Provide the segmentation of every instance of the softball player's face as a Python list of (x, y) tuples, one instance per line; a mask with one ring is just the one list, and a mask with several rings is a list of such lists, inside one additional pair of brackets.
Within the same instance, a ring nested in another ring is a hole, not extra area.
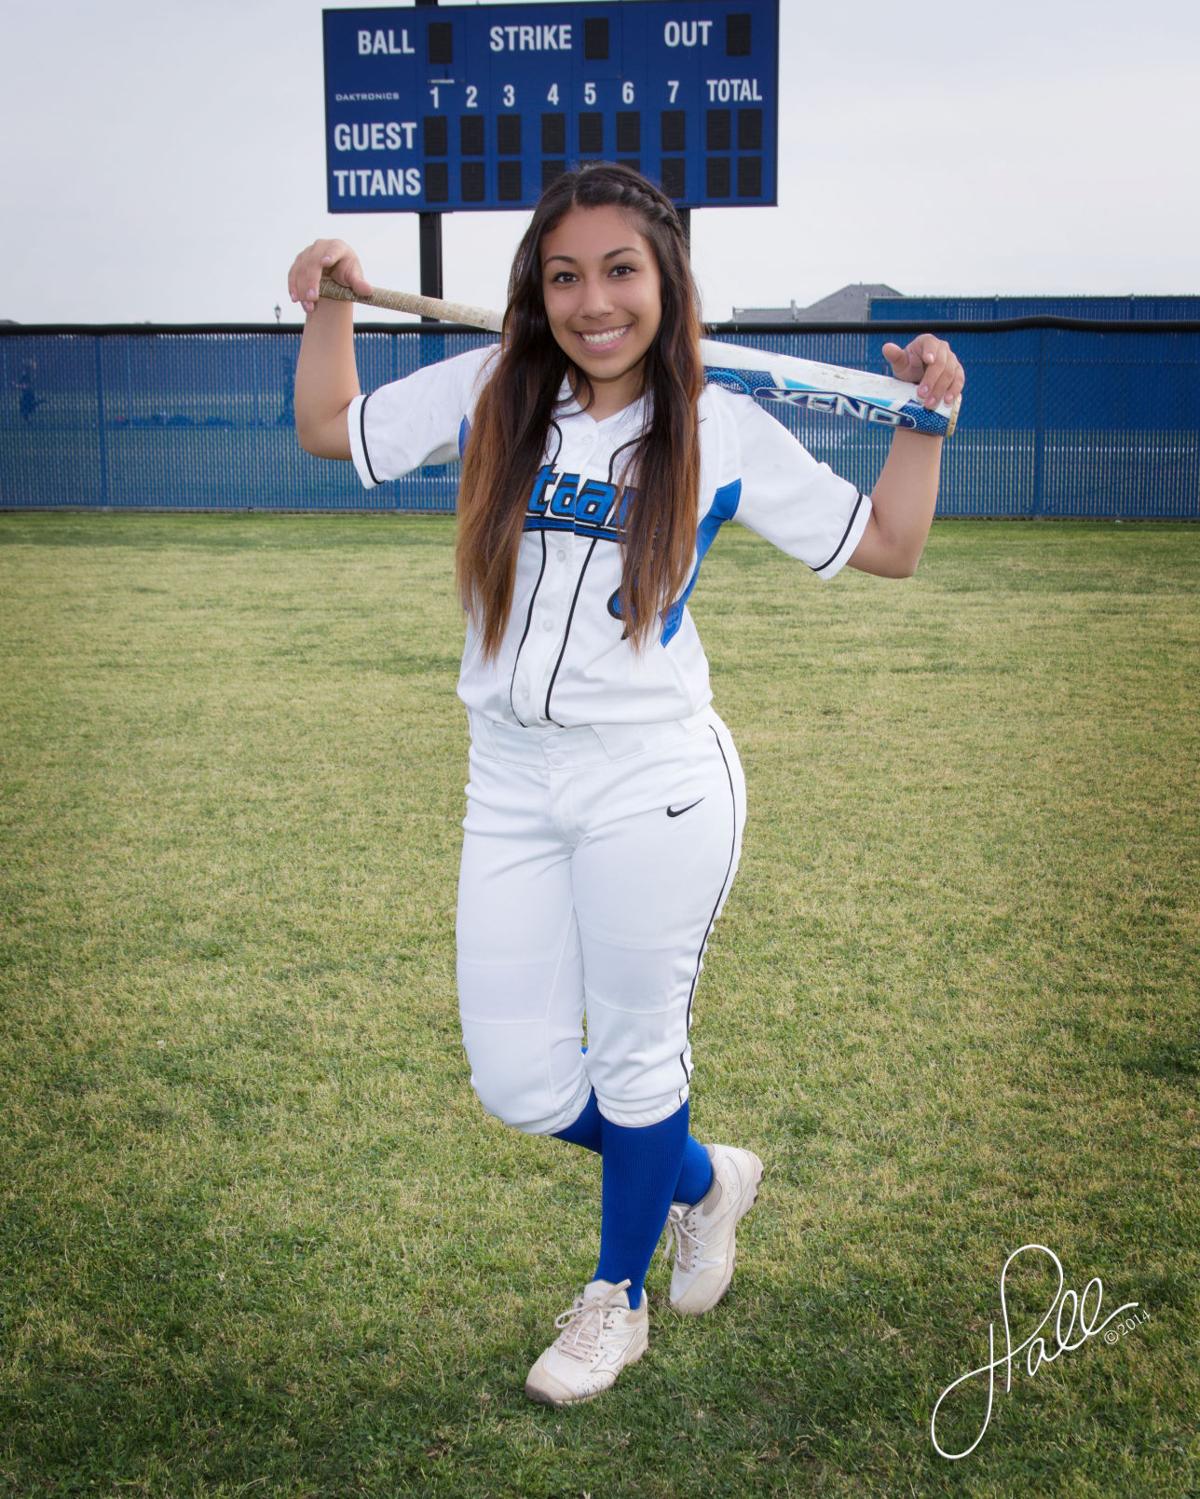
[(640, 396), (643, 382), (643, 361), (659, 329), (662, 313), (660, 271), (653, 247), (637, 228), (635, 219), (615, 207), (573, 208), (557, 227), (543, 236), (541, 247), (544, 302), (553, 337), (571, 361), (589, 377), (596, 398), (589, 412), (597, 421), (624, 408)]

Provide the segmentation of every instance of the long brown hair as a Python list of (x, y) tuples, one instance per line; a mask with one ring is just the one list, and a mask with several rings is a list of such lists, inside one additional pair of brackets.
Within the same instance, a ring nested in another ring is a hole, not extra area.
[(561, 175), (543, 194), (513, 259), (499, 359), (478, 400), (464, 458), (459, 494), (456, 571), (460, 597), (480, 628), (485, 659), (498, 653), (513, 601), (517, 558), (529, 494), (539, 468), (562, 380), (571, 371), (578, 401), (586, 409), (594, 394), (586, 376), (556, 343), (546, 315), (542, 285), (541, 243), (573, 207), (615, 206), (628, 213), (657, 255), (662, 300), (661, 324), (644, 362), (644, 393), (650, 397), (650, 422), (621, 474), (610, 476), (623, 487), (617, 513), (625, 512), (619, 604), (629, 638), (637, 648), (649, 641), (657, 616), (681, 594), (691, 567), (698, 520), (699, 458), (697, 402), (703, 386), (698, 299), (681, 222), (670, 199), (639, 173), (618, 164), (595, 163)]

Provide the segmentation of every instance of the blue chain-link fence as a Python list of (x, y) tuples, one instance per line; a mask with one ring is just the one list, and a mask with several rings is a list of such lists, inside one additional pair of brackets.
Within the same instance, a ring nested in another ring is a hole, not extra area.
[[(291, 392), (301, 333), (277, 328), (109, 328), (0, 327), (0, 506), (452, 511), (458, 465), (428, 468), (368, 492), (348, 464), (312, 458), (295, 441)], [(932, 325), (952, 342), (968, 373), (958, 432), (946, 445), (938, 515), (1160, 518), (1200, 518), (1200, 429), (1193, 400), (1200, 383), (1200, 323), (1088, 322), (1044, 318)], [(871, 324), (765, 330), (751, 325), (726, 325), (711, 336), (825, 362), (886, 372), (882, 343), (905, 340), (931, 324)], [(773, 404), (768, 407), (820, 459), (868, 492), (887, 454), (889, 433), (854, 421)], [(367, 327), (355, 332), (361, 387), (366, 390), (491, 339), (484, 334)]]
[(1062, 318), (1129, 322), (1156, 321), (1200, 321), (1200, 295), (1069, 296), (1060, 294), (1039, 296), (937, 297), (873, 296), (870, 300), (870, 321), (902, 320), (908, 323), (936, 321), (992, 321), (1022, 318)]

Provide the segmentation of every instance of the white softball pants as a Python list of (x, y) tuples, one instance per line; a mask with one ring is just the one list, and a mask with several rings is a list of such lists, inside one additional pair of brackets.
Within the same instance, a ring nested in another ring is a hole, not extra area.
[[(667, 724), (550, 728), (510, 727), (473, 714), (457, 920), (457, 972), (463, 1040), (476, 1093), (487, 1112), (528, 1133), (553, 1134), (576, 1120), (594, 1087), (601, 1115), (622, 1126), (646, 1126), (668, 1118), (686, 1101), (692, 1068), (689, 1035), (694, 995), (708, 938), (729, 890), (739, 859), (745, 815), (745, 782), (736, 750), (723, 720), (710, 708), (686, 720)], [(588, 1050), (581, 1052), (585, 1019)]]

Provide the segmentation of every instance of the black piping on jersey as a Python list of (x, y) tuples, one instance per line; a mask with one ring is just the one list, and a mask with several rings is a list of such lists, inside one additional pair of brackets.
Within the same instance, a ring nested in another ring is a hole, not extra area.
[[(592, 541), (580, 570), (560, 649), (548, 688), (545, 707), (545, 716), (548, 721), (558, 723), (550, 717), (550, 700), (554, 684), (565, 653), (572, 621), (587, 567), (598, 543), (598, 537)], [(543, 532), (543, 547), (546, 545)]]
[[(585, 573), (600, 537), (595, 535), (581, 568), (556, 664), (548, 687), (545, 708), (545, 718), (551, 722), (557, 722), (551, 718), (550, 705), (553, 687), (567, 647), (571, 625)], [(618, 456), (628, 448), (636, 446), (644, 435), (644, 430), (636, 437), (619, 446), (610, 457), (608, 469), (607, 482), (612, 485), (615, 464)], [(545, 535), (543, 531), (543, 548), (545, 545)], [(618, 505), (618, 514), (623, 500)]]
[(519, 724), (523, 727), (527, 726), (516, 711), (513, 697), (517, 667), (521, 650), (529, 631), (535, 599), (545, 571), (547, 559), (546, 532), (542, 530), (541, 535), (542, 556), (539, 573), (529, 602), (525, 624), (515, 660), (512, 675), (510, 679), (510, 707)]
[(636, 437), (623, 444), (614, 451), (610, 459), (607, 478), (608, 483), (613, 483), (614, 467), (616, 460), (625, 449), (639, 444), (645, 435), (644, 424), (643, 431)]
[(844, 532), (833, 552), (826, 562), (812, 568), (813, 571), (818, 573), (831, 564), (838, 556), (854, 523), (855, 518), (861, 506), (863, 498), (862, 492), (859, 491), (857, 500)]
[(367, 401), (371, 393), (363, 398), (360, 408), (360, 432), (364, 458), (369, 474), (376, 485), (380, 483), (371, 463), (366, 441), (365, 426), (365, 412)]
[[(546, 535), (543, 530), (541, 534), (542, 554), (541, 567), (530, 597), (524, 628), (515, 658), (510, 681), (510, 708), (521, 727), (527, 726), (516, 711), (513, 695), (521, 651), (529, 632), (536, 598), (545, 570), (547, 558)], [(552, 418), (550, 424), (558, 438), (558, 445), (554, 457), (551, 461), (552, 466), (561, 453), (563, 442), (562, 430)]]
[[(737, 811), (736, 798), (730, 767), (716, 728), (710, 724), (710, 730), (713, 734), (724, 765), (730, 789), (733, 827), (729, 859), (725, 875), (698, 951), (688, 1001), (685, 1040), (690, 1029), (693, 999), (701, 967), (702, 958), (718, 912), (729, 885), (732, 871), (737, 838)], [(688, 1077), (682, 1050), (678, 1058), (684, 1074), (684, 1085), (686, 1088)], [(683, 1100), (681, 1095), (680, 1106)]]

